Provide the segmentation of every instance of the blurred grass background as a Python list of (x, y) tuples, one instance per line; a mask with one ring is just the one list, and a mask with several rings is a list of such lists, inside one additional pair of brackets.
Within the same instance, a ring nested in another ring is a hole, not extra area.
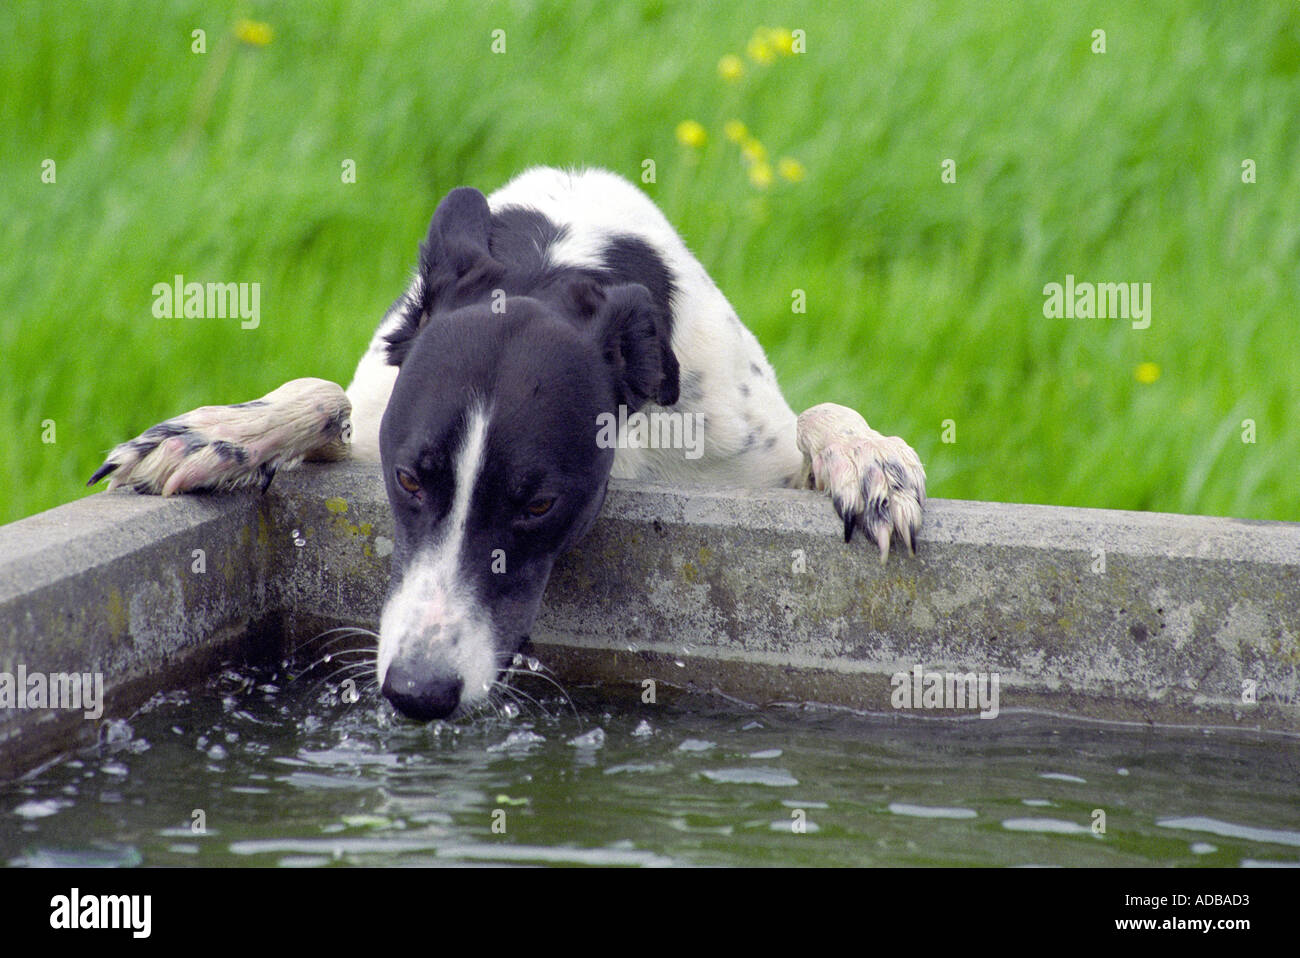
[[(315, 375), (346, 383), (380, 315), (404, 286), (439, 196), (460, 183), (490, 191), (530, 164), (600, 165), (639, 181), (645, 159), (655, 160), (657, 182), (645, 185), (765, 346), (795, 410), (829, 399), (859, 408), (875, 427), (905, 436), (922, 455), (936, 496), (1300, 520), (1300, 270), (1300, 9), (1294, 4), (1017, 3), (995, 6), (889, 0), (874, 4), (578, 0), (557, 6), (523, 2), (105, 3), (8, 0), (0, 11), (0, 212), (4, 226), (0, 328), (0, 522), (75, 498), (107, 449), (157, 421), (197, 405), (248, 400), (293, 377)], [(190, 281), (261, 282), (261, 327), (242, 331), (237, 320), (153, 318), (151, 287), (180, 273)], [(1070, 274), (1080, 281), (1152, 283), (1152, 325), (1144, 331), (1121, 319), (1045, 319), (1043, 287)], [(756, 186), (723, 124), (739, 119), (770, 156), (798, 161), (804, 177)], [(793, 56), (748, 47), (760, 26), (804, 30), (807, 52)], [(685, 146), (674, 133), (684, 119), (703, 125), (704, 142)], [(240, 17), (266, 24), (270, 36), (236, 32)], [(792, 289), (807, 292), (807, 315), (791, 314)], [(741, 75), (724, 79), (718, 62), (738, 56)], [(944, 159), (956, 160), (956, 184), (940, 181)], [(193, 30), (206, 31), (206, 54), (191, 52)], [(1242, 183), (1244, 159), (1255, 161), (1258, 183)], [(56, 161), (56, 183), (40, 181), (45, 159)], [(1106, 53), (1092, 53), (1094, 29), (1105, 29)], [(343, 161), (356, 161), (356, 183), (343, 183)], [(496, 29), (505, 31), (506, 53), (490, 52)], [(1255, 422), (1255, 443), (1241, 441), (1245, 419)]]

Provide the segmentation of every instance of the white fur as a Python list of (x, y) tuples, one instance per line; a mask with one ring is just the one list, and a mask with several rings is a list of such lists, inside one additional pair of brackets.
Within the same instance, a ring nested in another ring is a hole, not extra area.
[[(455, 494), (439, 540), (413, 557), (398, 590), (389, 597), (382, 614), (377, 664), (381, 687), (396, 653), (404, 646), (425, 643), (442, 666), (463, 679), (461, 702), (468, 707), (485, 698), (500, 669), (494, 655), (491, 624), (485, 611), (465, 585), (460, 569), (471, 496), (483, 466), (490, 415), (481, 404), (470, 412), (463, 442), (454, 467)], [(453, 634), (460, 640), (453, 646), (449, 640)]]
[(352, 456), (360, 460), (379, 462), (380, 457), (379, 446), (379, 427), (400, 369), (387, 363), (387, 343), (385, 337), (401, 324), (401, 308), (408, 302), (418, 302), (422, 280), (418, 275), (404, 294), (384, 316), (356, 368), (353, 379), (346, 392), (352, 406)]

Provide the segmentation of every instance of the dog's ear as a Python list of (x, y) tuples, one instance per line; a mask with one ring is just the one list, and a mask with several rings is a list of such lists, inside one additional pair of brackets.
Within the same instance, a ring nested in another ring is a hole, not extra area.
[(461, 187), (451, 191), (440, 203), (432, 219), (426, 240), (420, 246), (420, 271), (428, 297), (437, 305), (449, 293), (476, 293), (483, 282), (495, 280), (504, 270), (492, 257), (489, 247), (491, 213), (486, 199), (477, 189)]
[(651, 401), (663, 406), (677, 403), (679, 390), (679, 366), (671, 349), (668, 319), (655, 304), (648, 290), (637, 283), (606, 288), (603, 301), (592, 322), (605, 362), (613, 377), (618, 402), (634, 411)]
[(460, 187), (449, 192), (436, 209), (426, 238), (419, 250), (418, 282), (394, 306), (402, 311), (403, 321), (387, 338), (389, 364), (400, 366), (415, 336), (438, 309), (452, 308), (459, 301), (469, 300), (499, 282), (505, 268), (491, 256), (489, 241), (491, 224), (491, 213), (486, 199), (482, 193), (472, 188)]
[(581, 276), (564, 279), (559, 285), (556, 297), (563, 313), (581, 320), (585, 323), (591, 321), (598, 313), (605, 302), (604, 288), (596, 279), (588, 276)]

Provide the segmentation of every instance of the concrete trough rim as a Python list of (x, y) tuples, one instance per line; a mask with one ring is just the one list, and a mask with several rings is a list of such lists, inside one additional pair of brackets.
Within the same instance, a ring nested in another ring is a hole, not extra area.
[[(780, 669), (871, 676), (875, 685), (898, 662), (975, 664), (1004, 669), (1040, 707), (1061, 688), (1096, 706), (1068, 707), (1077, 718), (1106, 718), (1108, 701), (1127, 716), (1296, 732), (1300, 724), (1300, 523), (931, 499), (916, 558), (894, 553), (886, 566), (860, 537), (846, 547), (839, 520), (820, 494), (784, 489), (690, 488), (614, 480), (597, 527), (556, 568), (533, 639), (558, 655), (565, 648), (611, 661), (631, 644), (668, 652), (687, 635), (710, 682), (745, 699), (738, 662), (772, 675)], [(103, 671), (112, 708), (129, 711), (161, 676), (188, 675), (186, 662), (211, 667), (215, 649), (279, 655), (315, 621), (376, 621), (388, 581), (392, 526), (377, 464), (310, 465), (278, 476), (269, 491), (159, 499), (121, 491), (89, 497), (0, 528), (0, 673), (20, 663), (53, 671)], [(0, 708), (0, 775), (37, 753), (47, 720)], [(234, 638), (253, 626), (272, 632), (259, 650)], [(1071, 636), (1070, 624), (1096, 619), (1096, 637)], [(789, 572), (792, 553), (806, 553), (810, 577)], [(1238, 684), (1256, 682), (1259, 700), (1243, 702)], [(1103, 575), (1089, 575), (1097, 549), (1110, 565)], [(205, 554), (206, 570), (190, 571), (197, 551)]]
[[(1039, 538), (1033, 545), (1047, 549), (1070, 547), (1086, 535), (1090, 541), (1124, 554), (1202, 558), (1208, 555), (1238, 561), (1294, 565), (1300, 562), (1300, 523), (1174, 513), (1143, 512), (1097, 508), (934, 498), (927, 501), (925, 520), (918, 537), (918, 553), (928, 546), (962, 543), (979, 545), (1006, 542), (1008, 520), (1032, 529)], [(807, 513), (810, 493), (801, 490), (723, 486), (691, 488), (656, 482), (611, 480), (610, 496), (630, 495), (625, 507), (629, 514), (664, 519), (652, 497), (669, 504), (668, 518), (724, 527), (736, 524), (726, 505), (738, 497), (773, 506), (764, 523), (750, 522), (755, 528), (832, 535), (842, 535), (842, 522), (827, 509), (820, 516)]]

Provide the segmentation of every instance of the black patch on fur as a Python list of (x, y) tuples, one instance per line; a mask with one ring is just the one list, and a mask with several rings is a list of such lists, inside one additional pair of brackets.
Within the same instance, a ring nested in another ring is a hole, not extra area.
[[(546, 267), (545, 251), (564, 236), (565, 231), (538, 211), (512, 206), (491, 214), (481, 193), (463, 188), (453, 191), (439, 206), (430, 225), (429, 238), (421, 245), (418, 282), (393, 304), (403, 320), (387, 337), (389, 365), (401, 366), (416, 335), (434, 315), (492, 297), (494, 289), (500, 289), (508, 295), (534, 294), (546, 286), (554, 286), (564, 277), (579, 275), (577, 270)], [(444, 230), (464, 229), (470, 233), (468, 241), (456, 241), (462, 257), (458, 264), (447, 261), (442, 247)], [(454, 270), (465, 267), (467, 276), (457, 282)], [(478, 266), (468, 254), (470, 250), (478, 252)], [(480, 210), (474, 197), (465, 194), (476, 194), (482, 205)], [(419, 298), (413, 300), (407, 295), (414, 290)], [(448, 208), (448, 203), (458, 194), (462, 195)]]
[(756, 363), (752, 362), (749, 365), (752, 373), (757, 376), (762, 376), (762, 369)]
[(438, 206), (421, 249), (417, 281), (392, 305), (401, 322), (386, 336), (388, 363), (400, 367), (420, 330), (440, 313), (491, 300), (498, 288), (508, 296), (530, 296), (554, 304), (562, 314), (579, 321), (589, 320), (601, 309), (607, 292), (632, 283), (646, 288), (653, 307), (652, 326), (659, 345), (661, 379), (647, 398), (665, 407), (677, 403), (679, 394), (679, 365), (671, 348), (673, 279), (667, 264), (644, 239), (627, 235), (614, 236), (601, 252), (601, 266), (593, 269), (549, 264), (546, 251), (566, 236), (567, 230), (536, 210), (511, 205), (491, 213), (481, 192), (464, 187), (452, 191)]
[(907, 483), (901, 466), (896, 462), (892, 460), (885, 460), (883, 463), (884, 472), (891, 483), (895, 488), (906, 488)]
[(435, 211), (425, 241), (420, 245), (417, 282), (394, 303), (393, 309), (399, 310), (402, 322), (387, 338), (389, 364), (400, 366), (416, 334), (437, 312), (454, 309), (484, 298), (501, 280), (505, 267), (490, 254), (492, 217), (484, 195), (473, 188), (460, 187), (447, 194)]
[(656, 306), (670, 319), (672, 314), (671, 299), (676, 290), (671, 274), (665, 262), (650, 245), (638, 237), (625, 235), (614, 237), (601, 253), (606, 269), (614, 281), (635, 283), (645, 286), (649, 291)]
[(153, 426), (127, 444), (141, 459), (150, 454), (159, 445), (170, 438), (184, 437), (185, 443), (183, 454), (188, 455), (206, 443), (195, 438), (188, 426), (176, 420), (169, 420)]
[(559, 226), (537, 210), (511, 206), (502, 209), (491, 216), (490, 250), (494, 258), (506, 265), (508, 272), (519, 288), (526, 289), (542, 285), (546, 277), (546, 250), (567, 235), (567, 229)]
[(233, 443), (218, 440), (212, 443), (213, 451), (224, 460), (233, 461), (239, 465), (247, 465), (248, 457), (247, 451), (243, 447)]
[(335, 434), (341, 435), (344, 423), (350, 418), (350, 411), (340, 409), (321, 426), (321, 433), (326, 435)]
[(103, 478), (117, 469), (119, 464), (106, 461), (93, 473), (86, 485), (89, 487), (94, 485)]
[(602, 257), (607, 271), (616, 281), (635, 283), (646, 287), (657, 310), (656, 329), (661, 344), (663, 380), (654, 399), (661, 406), (673, 406), (679, 399), (679, 364), (671, 348), (673, 314), (671, 301), (676, 289), (667, 265), (654, 249), (642, 239), (632, 236), (616, 236), (603, 251)]
[[(619, 403), (634, 411), (651, 401), (668, 406), (677, 401), (677, 375), (676, 362), (670, 350), (664, 351), (658, 325), (660, 314), (645, 286), (633, 283), (610, 288), (595, 321), (600, 325), (605, 363), (612, 372)], [(665, 368), (665, 353), (672, 363), (671, 370)]]
[(189, 431), (189, 427), (174, 420), (169, 420), (150, 427), (133, 442), (140, 448), (147, 446), (151, 449), (163, 440), (183, 435)]
[(235, 409), (256, 408), (268, 405), (266, 400), (259, 399), (230, 405), (229, 408)]

